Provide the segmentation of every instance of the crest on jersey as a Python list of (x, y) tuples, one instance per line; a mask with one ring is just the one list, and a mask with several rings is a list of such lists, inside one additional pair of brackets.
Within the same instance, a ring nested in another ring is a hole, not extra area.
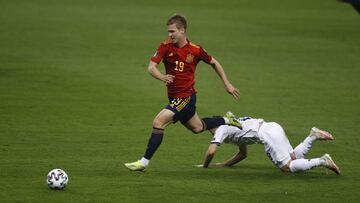
[(186, 58), (186, 62), (188, 63), (192, 63), (194, 58), (195, 57), (191, 54), (188, 54)]

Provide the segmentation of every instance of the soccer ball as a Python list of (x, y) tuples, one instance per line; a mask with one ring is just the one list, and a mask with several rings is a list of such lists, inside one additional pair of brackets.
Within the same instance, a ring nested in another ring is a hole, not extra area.
[(60, 190), (64, 188), (67, 184), (69, 179), (67, 174), (66, 174), (64, 170), (60, 169), (53, 169), (48, 173), (46, 182), (47, 182), (48, 187), (52, 189), (58, 189)]

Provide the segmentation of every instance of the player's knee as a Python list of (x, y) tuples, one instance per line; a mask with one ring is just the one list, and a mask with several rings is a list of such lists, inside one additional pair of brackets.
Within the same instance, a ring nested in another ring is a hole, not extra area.
[(290, 160), (287, 164), (281, 167), (280, 168), (281, 171), (284, 172), (292, 172), (290, 171), (290, 167), (289, 167), (291, 162)]
[(296, 160), (296, 156), (294, 152), (292, 153), (290, 153), (291, 160)]
[(209, 157), (214, 157), (215, 153), (215, 151), (209, 151), (207, 152), (208, 156)]
[(164, 127), (164, 124), (157, 119), (154, 119), (152, 124), (154, 128), (163, 129), (164, 129), (165, 125)]
[(202, 126), (200, 127), (195, 127), (191, 128), (191, 131), (195, 134), (197, 134), (203, 132), (203, 130)]
[(206, 130), (206, 126), (205, 128), (206, 125), (202, 122), (198, 124), (194, 127), (193, 128), (193, 132), (196, 134), (200, 133)]

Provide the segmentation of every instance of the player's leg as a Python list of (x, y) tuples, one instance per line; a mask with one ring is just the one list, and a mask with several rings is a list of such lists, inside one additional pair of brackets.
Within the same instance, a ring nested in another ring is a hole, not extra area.
[(301, 158), (299, 159), (291, 160), (285, 165), (280, 168), (283, 172), (293, 172), (291, 173), (302, 172), (311, 169), (311, 168), (321, 166), (325, 164), (325, 161), (319, 158), (309, 159), (305, 159)]
[(200, 118), (196, 112), (186, 123), (183, 123), (185, 127), (192, 131), (192, 132), (196, 134), (201, 132), (215, 128), (219, 126), (224, 125), (226, 124), (224, 118), (219, 116), (214, 117), (210, 117), (201, 119)]
[(143, 171), (149, 164), (150, 160), (160, 145), (161, 145), (164, 134), (164, 130), (166, 126), (173, 122), (173, 118), (175, 114), (175, 113), (167, 109), (162, 109), (164, 110), (160, 111), (153, 121), (153, 128), (147, 146), (144, 156), (139, 160), (135, 162), (130, 163), (126, 163), (125, 166), (131, 170), (136, 171)]
[(145, 165), (148, 165), (148, 162), (152, 157), (161, 143), (164, 135), (164, 130), (169, 124), (173, 122), (173, 120), (174, 112), (171, 111), (167, 109), (162, 109), (164, 110), (160, 111), (153, 121), (153, 128), (148, 143), (143, 159), (145, 159), (144, 162)]
[(302, 158), (304, 158), (311, 148), (313, 143), (317, 140), (332, 140), (334, 139), (332, 135), (328, 132), (321, 130), (315, 127), (314, 127), (310, 130), (310, 134), (306, 137), (302, 143), (300, 143), (296, 148), (295, 146), (294, 152), (297, 159)]
[(154, 119), (153, 122), (153, 128), (160, 129), (164, 129), (170, 124), (173, 122), (173, 118), (175, 114), (174, 112), (168, 109), (162, 109)]
[(184, 104), (180, 103), (176, 108), (179, 112), (178, 117), (177, 115), (178, 120), (180, 120), (182, 124), (194, 133), (198, 133), (215, 128), (221, 125), (228, 124), (236, 125), (240, 126), (240, 124), (236, 119), (234, 115), (230, 112), (227, 113), (225, 117), (217, 116), (200, 119), (200, 118), (196, 112), (196, 94), (195, 94), (190, 97), (190, 100), (186, 99), (183, 101), (188, 103)]
[(175, 112), (177, 113), (174, 117), (174, 122), (180, 121), (183, 125), (193, 132), (198, 133), (203, 131), (203, 124), (196, 112), (196, 94), (194, 94), (189, 97), (182, 99), (176, 99), (172, 101), (171, 100), (171, 105), (166, 108), (168, 108)]
[(204, 124), (200, 118), (199, 117), (197, 113), (196, 113), (185, 123), (182, 124), (188, 129), (192, 131), (192, 132), (196, 134), (201, 132), (204, 131)]
[(282, 171), (295, 173), (297, 172), (301, 172), (312, 169), (312, 168), (321, 166), (327, 168), (331, 170), (337, 174), (340, 175), (340, 170), (339, 168), (332, 159), (329, 154), (326, 154), (319, 158), (307, 159), (302, 158), (298, 159), (289, 161), (288, 163), (280, 168)]
[(279, 124), (273, 122), (267, 123), (269, 122), (264, 122), (260, 128), (259, 132), (259, 136), (263, 138), (265, 151), (270, 160), (279, 168), (282, 170), (283, 166), (285, 166), (288, 162), (292, 160), (291, 153), (293, 150), (287, 137), (283, 129)]
[(276, 165), (284, 172), (294, 172), (292, 173), (308, 170), (314, 167), (321, 166), (328, 168), (338, 174), (340, 174), (340, 170), (335, 163), (328, 154), (326, 154), (320, 158), (310, 159), (304, 159), (302, 158), (293, 160), (291, 157), (291, 153), (289, 153), (291, 146), (281, 126), (274, 123), (264, 123), (261, 128), (259, 132), (264, 139), (265, 150), (268, 156), (272, 161)]
[(194, 133), (196, 134), (202, 132), (206, 130), (211, 130), (216, 128), (222, 125), (232, 125), (237, 127), (241, 127), (240, 123), (236, 120), (235, 115), (234, 117), (231, 113), (231, 116), (228, 114), (232, 112), (228, 112), (224, 117), (218, 116), (208, 117), (200, 119), (200, 118), (196, 112), (187, 122), (183, 123), (185, 127), (186, 127)]

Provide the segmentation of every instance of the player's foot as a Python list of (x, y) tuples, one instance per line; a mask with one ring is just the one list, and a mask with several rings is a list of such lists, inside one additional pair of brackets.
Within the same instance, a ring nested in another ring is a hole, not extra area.
[(310, 132), (310, 136), (315, 136), (317, 140), (334, 140), (333, 136), (328, 132), (326, 131), (321, 130), (315, 127), (313, 127)]
[(329, 154), (325, 154), (320, 158), (323, 159), (325, 162), (325, 167), (331, 170), (337, 174), (340, 175), (340, 170), (339, 168), (332, 159)]
[(124, 164), (129, 170), (134, 171), (145, 171), (146, 167), (142, 164), (140, 160), (130, 163), (126, 163)]
[(231, 112), (227, 112), (225, 115), (225, 116), (229, 121), (229, 125), (235, 126), (242, 129), (242, 126), (236, 118), (234, 114)]

